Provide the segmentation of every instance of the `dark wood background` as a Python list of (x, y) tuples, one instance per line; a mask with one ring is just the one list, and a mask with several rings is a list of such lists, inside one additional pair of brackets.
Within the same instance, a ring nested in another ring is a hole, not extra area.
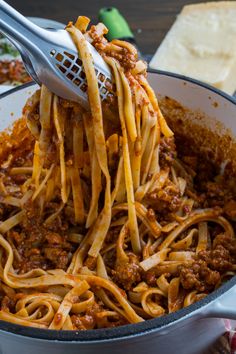
[(154, 53), (183, 6), (189, 3), (197, 3), (202, 1), (187, 0), (6, 0), (13, 6), (25, 15), (28, 16), (41, 17), (53, 19), (61, 22), (66, 23), (70, 20), (75, 20), (78, 15), (85, 15), (91, 18), (93, 23), (97, 22), (97, 15), (100, 8), (106, 6), (112, 6), (117, 7), (127, 20), (134, 33), (140, 49), (143, 53), (148, 54)]

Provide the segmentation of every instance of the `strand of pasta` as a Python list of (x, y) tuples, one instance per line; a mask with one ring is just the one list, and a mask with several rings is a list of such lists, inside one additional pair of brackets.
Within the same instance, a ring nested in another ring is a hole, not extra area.
[(129, 229), (131, 237), (131, 242), (134, 253), (140, 253), (141, 249), (139, 237), (137, 220), (135, 210), (134, 201), (134, 193), (132, 177), (130, 161), (128, 142), (128, 138), (126, 128), (123, 109), (124, 105), (123, 91), (122, 86), (120, 75), (120, 70), (117, 63), (113, 59), (107, 59), (108, 64), (112, 67), (116, 83), (118, 99), (118, 104), (123, 140), (122, 148), (123, 152), (124, 163), (125, 181), (126, 185), (127, 201), (128, 205), (129, 225)]
[[(157, 220), (153, 218), (153, 219), (148, 218), (147, 215), (148, 210), (146, 209), (144, 205), (138, 202), (135, 202), (135, 209), (138, 217), (148, 229), (151, 234), (156, 238), (160, 237), (162, 227), (161, 226), (157, 221)], [(114, 216), (117, 212), (124, 210), (126, 210), (129, 208), (128, 207), (127, 203), (121, 203), (123, 204), (118, 204), (113, 207), (112, 210)]]
[(37, 168), (35, 172), (35, 176), (36, 190), (38, 188), (41, 173), (43, 166), (47, 150), (50, 142), (51, 130), (51, 112), (52, 98), (53, 96), (51, 92), (43, 85), (42, 84), (40, 99), (40, 105), (39, 107), (40, 115), (41, 131), (39, 136), (38, 147), (37, 154), (38, 152)]
[(75, 221), (81, 224), (84, 222), (85, 216), (84, 204), (83, 195), (80, 176), (80, 169), (83, 165), (82, 157), (83, 151), (83, 123), (80, 111), (76, 113), (74, 108), (73, 123), (73, 147), (74, 165), (70, 171), (70, 175), (72, 187), (73, 198), (75, 213)]
[(135, 192), (140, 185), (140, 183), (141, 163), (142, 155), (142, 144), (141, 127), (142, 111), (141, 109), (143, 98), (142, 94), (141, 94), (139, 89), (137, 89), (136, 84), (133, 89), (134, 99), (134, 108), (135, 118), (137, 133), (137, 137), (133, 145), (133, 150), (131, 156), (131, 165), (133, 181), (134, 190)]
[(89, 98), (94, 127), (94, 136), (97, 156), (100, 167), (104, 174), (106, 179), (105, 202), (104, 207), (93, 227), (93, 242), (88, 253), (93, 257), (97, 257), (103, 243), (110, 224), (111, 216), (111, 184), (108, 166), (106, 147), (103, 126), (103, 120), (99, 90), (95, 71), (86, 41), (82, 33), (71, 24), (67, 27), (67, 31), (71, 34), (73, 40), (80, 54), (83, 63), (88, 85), (88, 96)]
[(63, 203), (66, 203), (68, 198), (67, 191), (67, 184), (66, 167), (65, 162), (64, 141), (64, 132), (63, 134), (64, 128), (64, 120), (58, 108), (59, 103), (58, 101), (58, 97), (54, 95), (53, 102), (53, 115), (54, 123), (56, 130), (59, 143), (59, 152), (60, 160), (61, 180), (61, 195)]
[(211, 221), (220, 224), (225, 230), (228, 235), (233, 238), (234, 236), (234, 232), (232, 227), (228, 221), (224, 218), (221, 216), (219, 216), (219, 212), (213, 209), (206, 209), (204, 210), (196, 211), (191, 215), (183, 222), (168, 235), (160, 246), (160, 250), (169, 247), (172, 242), (177, 238), (180, 233), (184, 232), (187, 228), (196, 223), (206, 221)]
[(110, 281), (96, 276), (88, 275), (83, 275), (79, 274), (78, 277), (83, 280), (86, 280), (90, 286), (98, 286), (107, 290), (111, 292), (118, 302), (122, 307), (126, 313), (127, 318), (128, 318), (131, 323), (135, 323), (143, 321), (143, 319), (135, 313), (135, 312), (124, 297), (122, 295), (119, 289), (114, 283)]
[(142, 157), (142, 173), (141, 184), (143, 185), (146, 181), (147, 177), (150, 167), (153, 156), (155, 146), (157, 137), (157, 125), (155, 125), (151, 130), (149, 137), (149, 143), (147, 144), (147, 148), (146, 148)]
[(168, 126), (162, 113), (159, 107), (159, 105), (155, 94), (153, 90), (148, 83), (146, 79), (143, 75), (141, 78), (140, 76), (140, 82), (141, 84), (145, 89), (150, 100), (153, 106), (153, 107), (157, 113), (161, 131), (166, 138), (173, 136), (173, 132), (171, 130)]
[(98, 213), (98, 202), (100, 194), (102, 188), (101, 183), (101, 171), (98, 160), (95, 147), (94, 140), (94, 131), (93, 122), (91, 118), (88, 114), (84, 114), (83, 117), (84, 124), (85, 128), (86, 136), (88, 144), (90, 157), (91, 169), (91, 177), (92, 191), (92, 195), (90, 203), (90, 206), (86, 222), (86, 227), (89, 228), (95, 221), (97, 217)]

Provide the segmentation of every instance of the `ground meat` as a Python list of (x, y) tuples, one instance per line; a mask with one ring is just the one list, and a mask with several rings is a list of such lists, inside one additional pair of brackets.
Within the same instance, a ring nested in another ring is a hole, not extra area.
[(0, 61), (0, 84), (4, 83), (5, 82), (18, 82), (25, 83), (32, 80), (28, 74), (26, 73), (24, 65), (21, 61), (17, 60), (12, 60), (10, 61)]
[(146, 215), (147, 215), (147, 218), (151, 221), (156, 221), (156, 217), (155, 212), (153, 209), (149, 208)]
[[(19, 273), (24, 273), (36, 268), (41, 268), (45, 270), (55, 268), (66, 269), (71, 258), (71, 253), (74, 247), (71, 243), (67, 242), (67, 235), (66, 237), (67, 226), (57, 221), (53, 224), (46, 228), (41, 220), (38, 210), (31, 202), (26, 205), (26, 215), (17, 231), (13, 230), (9, 231), (9, 237), (15, 246), (19, 256), (14, 258), (14, 267), (19, 270)], [(51, 211), (55, 206), (51, 205)]]
[(215, 286), (220, 282), (221, 274), (232, 269), (232, 259), (229, 251), (220, 244), (217, 244), (213, 250), (209, 251), (202, 251), (195, 257), (195, 261), (189, 265), (185, 265), (180, 267), (180, 280), (183, 288), (191, 290), (191, 289), (196, 290), (203, 292), (208, 292), (214, 290)]
[(12, 297), (4, 296), (1, 302), (1, 310), (13, 312), (15, 312), (15, 306), (16, 300)]
[(207, 196), (210, 198), (214, 198), (218, 197), (219, 199), (223, 197), (224, 197), (224, 192), (223, 187), (220, 183), (212, 182), (207, 182), (206, 185), (207, 192)]
[(210, 181), (214, 181), (215, 176), (219, 175), (220, 169), (215, 162), (214, 157), (212, 151), (204, 151), (204, 153), (200, 152), (199, 154), (199, 148), (193, 144), (193, 140), (185, 134), (184, 135), (180, 134), (175, 134), (176, 150), (177, 148), (178, 159), (191, 168), (195, 172), (195, 176), (194, 180), (195, 188), (199, 192), (205, 191), (206, 183)]
[(99, 53), (103, 56), (105, 51), (107, 56), (108, 55), (114, 58), (119, 61), (121, 65), (125, 70), (129, 70), (134, 68), (137, 60), (136, 56), (132, 53), (126, 48), (122, 48), (118, 51), (112, 49), (110, 45), (107, 41), (101, 34), (97, 32), (96, 26), (91, 26), (89, 33), (89, 34), (93, 41), (92, 43)]
[(22, 261), (17, 263), (17, 266), (15, 266), (15, 261), (14, 264), (15, 268), (19, 269), (19, 273), (22, 274), (26, 273), (32, 270), (33, 269), (42, 268), (40, 269), (46, 270), (50, 268), (50, 265), (46, 259), (41, 255), (34, 255), (27, 258), (23, 258)]
[(20, 185), (23, 184), (28, 178), (28, 176), (24, 174), (19, 174), (21, 175), (14, 175), (11, 177), (14, 183), (15, 181), (15, 183)]
[(128, 262), (121, 262), (117, 264), (115, 268), (112, 272), (113, 281), (118, 284), (122, 286), (125, 290), (129, 290), (133, 287), (139, 282), (141, 281), (141, 270), (137, 257), (131, 252), (128, 254), (129, 260)]
[(102, 52), (105, 48), (108, 42), (106, 38), (99, 33), (98, 33), (95, 25), (92, 25), (89, 32), (90, 37), (93, 39), (93, 44), (96, 48), (97, 50)]
[(184, 266), (180, 267), (180, 281), (184, 289), (193, 290), (197, 290), (201, 292), (213, 290), (220, 279), (220, 273), (216, 271), (212, 271), (209, 267), (208, 269), (206, 262), (200, 260), (195, 262), (190, 266)]
[(39, 227), (38, 231), (31, 234), (24, 232), (18, 233), (20, 232), (11, 231), (10, 234), (11, 239), (15, 242), (17, 250), (21, 258), (21, 261), (14, 257), (14, 266), (18, 269), (20, 273), (24, 273), (36, 268), (49, 269), (52, 267), (66, 269), (69, 259), (69, 253), (67, 252), (71, 250), (71, 245), (63, 239), (63, 237), (58, 234), (54, 232), (47, 232), (43, 227)]
[(157, 278), (156, 274), (155, 269), (152, 269), (148, 270), (149, 271), (143, 273), (143, 280), (150, 286), (156, 286), (156, 282)]
[(232, 238), (225, 233), (223, 233), (216, 236), (213, 242), (213, 247), (216, 248), (220, 245), (224, 247), (227, 251), (228, 250), (234, 264), (236, 261), (236, 239), (234, 238)]
[(71, 316), (72, 323), (75, 328), (79, 330), (84, 330), (93, 329), (95, 325), (96, 321), (97, 320), (93, 317), (89, 315), (85, 314), (84, 316), (74, 315)]
[(85, 267), (86, 266), (91, 270), (95, 270), (97, 263), (97, 258), (95, 257), (88, 256), (85, 262), (84, 263)]
[(205, 158), (202, 158), (198, 157), (198, 163), (196, 171), (195, 169), (196, 175), (196, 176), (194, 180), (196, 189), (199, 191), (206, 192), (213, 196), (212, 193), (214, 193), (214, 189), (217, 188), (218, 190), (218, 186), (213, 186), (215, 176), (217, 176), (218, 172), (215, 165), (209, 160), (204, 157)]
[(223, 207), (225, 203), (225, 199), (227, 196), (227, 190), (224, 189), (224, 185), (218, 182), (206, 182), (205, 185), (205, 196), (204, 200), (203, 207), (207, 208), (208, 207), (212, 207), (219, 206)]
[(92, 329), (96, 327), (97, 322), (99, 313), (100, 313), (105, 310), (103, 308), (103, 307), (96, 302), (91, 306), (90, 306), (87, 308), (85, 313), (83, 313), (76, 315), (72, 315), (71, 318), (73, 325), (76, 329), (83, 330)]
[(120, 326), (125, 325), (129, 323), (126, 319), (122, 317), (118, 314), (116, 316), (108, 317), (104, 317), (102, 313), (100, 315), (98, 312), (97, 316), (98, 322), (98, 328), (114, 328)]
[[(120, 228), (118, 227), (113, 227), (112, 229), (108, 230), (108, 232), (106, 236), (105, 243), (108, 243), (109, 244), (113, 242), (116, 242), (119, 236), (120, 230)], [(121, 215), (120, 213), (119, 215)], [(115, 221), (115, 218), (114, 219)]]
[(196, 156), (184, 156), (181, 160), (189, 167), (194, 171), (197, 169), (198, 160)]
[(227, 216), (228, 217), (232, 220), (236, 221), (236, 201), (231, 199), (231, 200), (227, 202), (224, 206), (224, 211)]
[(30, 248), (34, 247), (38, 247), (45, 239), (45, 237), (47, 232), (43, 226), (41, 225), (39, 211), (34, 206), (30, 204), (25, 206), (26, 210), (27, 210), (26, 215), (22, 222), (22, 235), (24, 238), (24, 244), (23, 242), (24, 247), (28, 244)]
[(150, 193), (148, 193), (146, 198), (145, 198), (150, 206), (158, 212), (161, 213), (175, 212), (176, 211), (180, 208), (181, 204), (181, 197), (179, 188), (172, 182), (168, 181), (166, 185), (163, 189), (159, 190), (155, 190)]
[(213, 251), (204, 251), (200, 252), (199, 257), (202, 260), (206, 262), (211, 269), (219, 271), (220, 273), (223, 272), (230, 270), (232, 267), (231, 259), (229, 251), (226, 249), (221, 245), (217, 245)]
[(9, 233), (11, 238), (15, 241), (17, 245), (19, 245), (23, 242), (24, 238), (24, 235), (21, 233), (11, 230)]
[(53, 232), (49, 232), (45, 235), (47, 236), (45, 237), (49, 244), (53, 244), (58, 245), (56, 244), (61, 244), (63, 243), (63, 239), (62, 236), (61, 236), (57, 233)]
[(66, 270), (67, 267), (69, 262), (69, 253), (60, 248), (46, 247), (44, 249), (44, 254), (47, 260), (49, 260), (52, 264), (54, 268), (57, 268)]
[(163, 168), (171, 165), (174, 159), (177, 155), (176, 152), (176, 148), (175, 141), (173, 137), (168, 138), (162, 137), (164, 138), (161, 138), (159, 154), (160, 154), (160, 156), (159, 160), (161, 168)]
[(72, 323), (75, 328), (79, 330), (85, 330), (99, 328), (110, 328), (128, 324), (127, 320), (118, 315), (117, 316), (117, 320), (116, 318), (112, 318), (112, 322), (108, 317), (104, 317), (102, 312), (98, 313), (94, 316), (86, 314), (82, 316), (80, 315), (72, 315), (71, 317)]
[(109, 55), (120, 62), (121, 66), (126, 70), (130, 70), (134, 68), (136, 63), (136, 59), (134, 55), (127, 50), (126, 48), (122, 48), (122, 49), (119, 53), (115, 51), (112, 51), (108, 52), (108, 56)]

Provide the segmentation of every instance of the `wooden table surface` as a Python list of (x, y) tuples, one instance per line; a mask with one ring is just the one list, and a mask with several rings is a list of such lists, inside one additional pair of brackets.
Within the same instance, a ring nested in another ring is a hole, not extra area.
[(144, 54), (153, 54), (159, 45), (178, 14), (183, 6), (188, 3), (197, 3), (202, 1), (187, 0), (99, 0), (41, 0), (6, 0), (26, 16), (42, 17), (56, 20), (61, 22), (66, 23), (70, 20), (75, 20), (78, 15), (85, 15), (91, 18), (93, 23), (97, 23), (97, 16), (100, 8), (106, 6), (112, 6), (117, 7), (127, 20), (134, 33), (140, 49)]

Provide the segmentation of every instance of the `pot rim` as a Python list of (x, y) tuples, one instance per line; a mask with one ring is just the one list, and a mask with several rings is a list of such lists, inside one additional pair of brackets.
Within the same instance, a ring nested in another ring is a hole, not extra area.
[[(0, 331), (6, 332), (36, 339), (52, 341), (54, 340), (68, 342), (68, 341), (89, 343), (104, 342), (104, 341), (119, 340), (122, 338), (130, 338), (136, 336), (142, 335), (162, 329), (166, 327), (194, 316), (204, 317), (204, 313), (203, 308), (212, 303), (217, 299), (236, 285), (236, 275), (222, 286), (201, 300), (191, 305), (176, 312), (157, 318), (150, 319), (139, 323), (126, 325), (118, 327), (106, 329), (101, 329), (81, 331), (68, 331), (62, 330), (60, 331), (44, 329), (39, 329), (15, 324), (0, 320)], [(220, 90), (202, 82), (185, 76), (165, 71), (155, 70), (147, 70), (150, 73), (167, 76), (192, 83), (211, 91), (236, 105), (236, 99)], [(34, 86), (35, 82), (30, 82), (12, 89), (0, 95), (0, 100), (5, 97), (24, 88)]]

